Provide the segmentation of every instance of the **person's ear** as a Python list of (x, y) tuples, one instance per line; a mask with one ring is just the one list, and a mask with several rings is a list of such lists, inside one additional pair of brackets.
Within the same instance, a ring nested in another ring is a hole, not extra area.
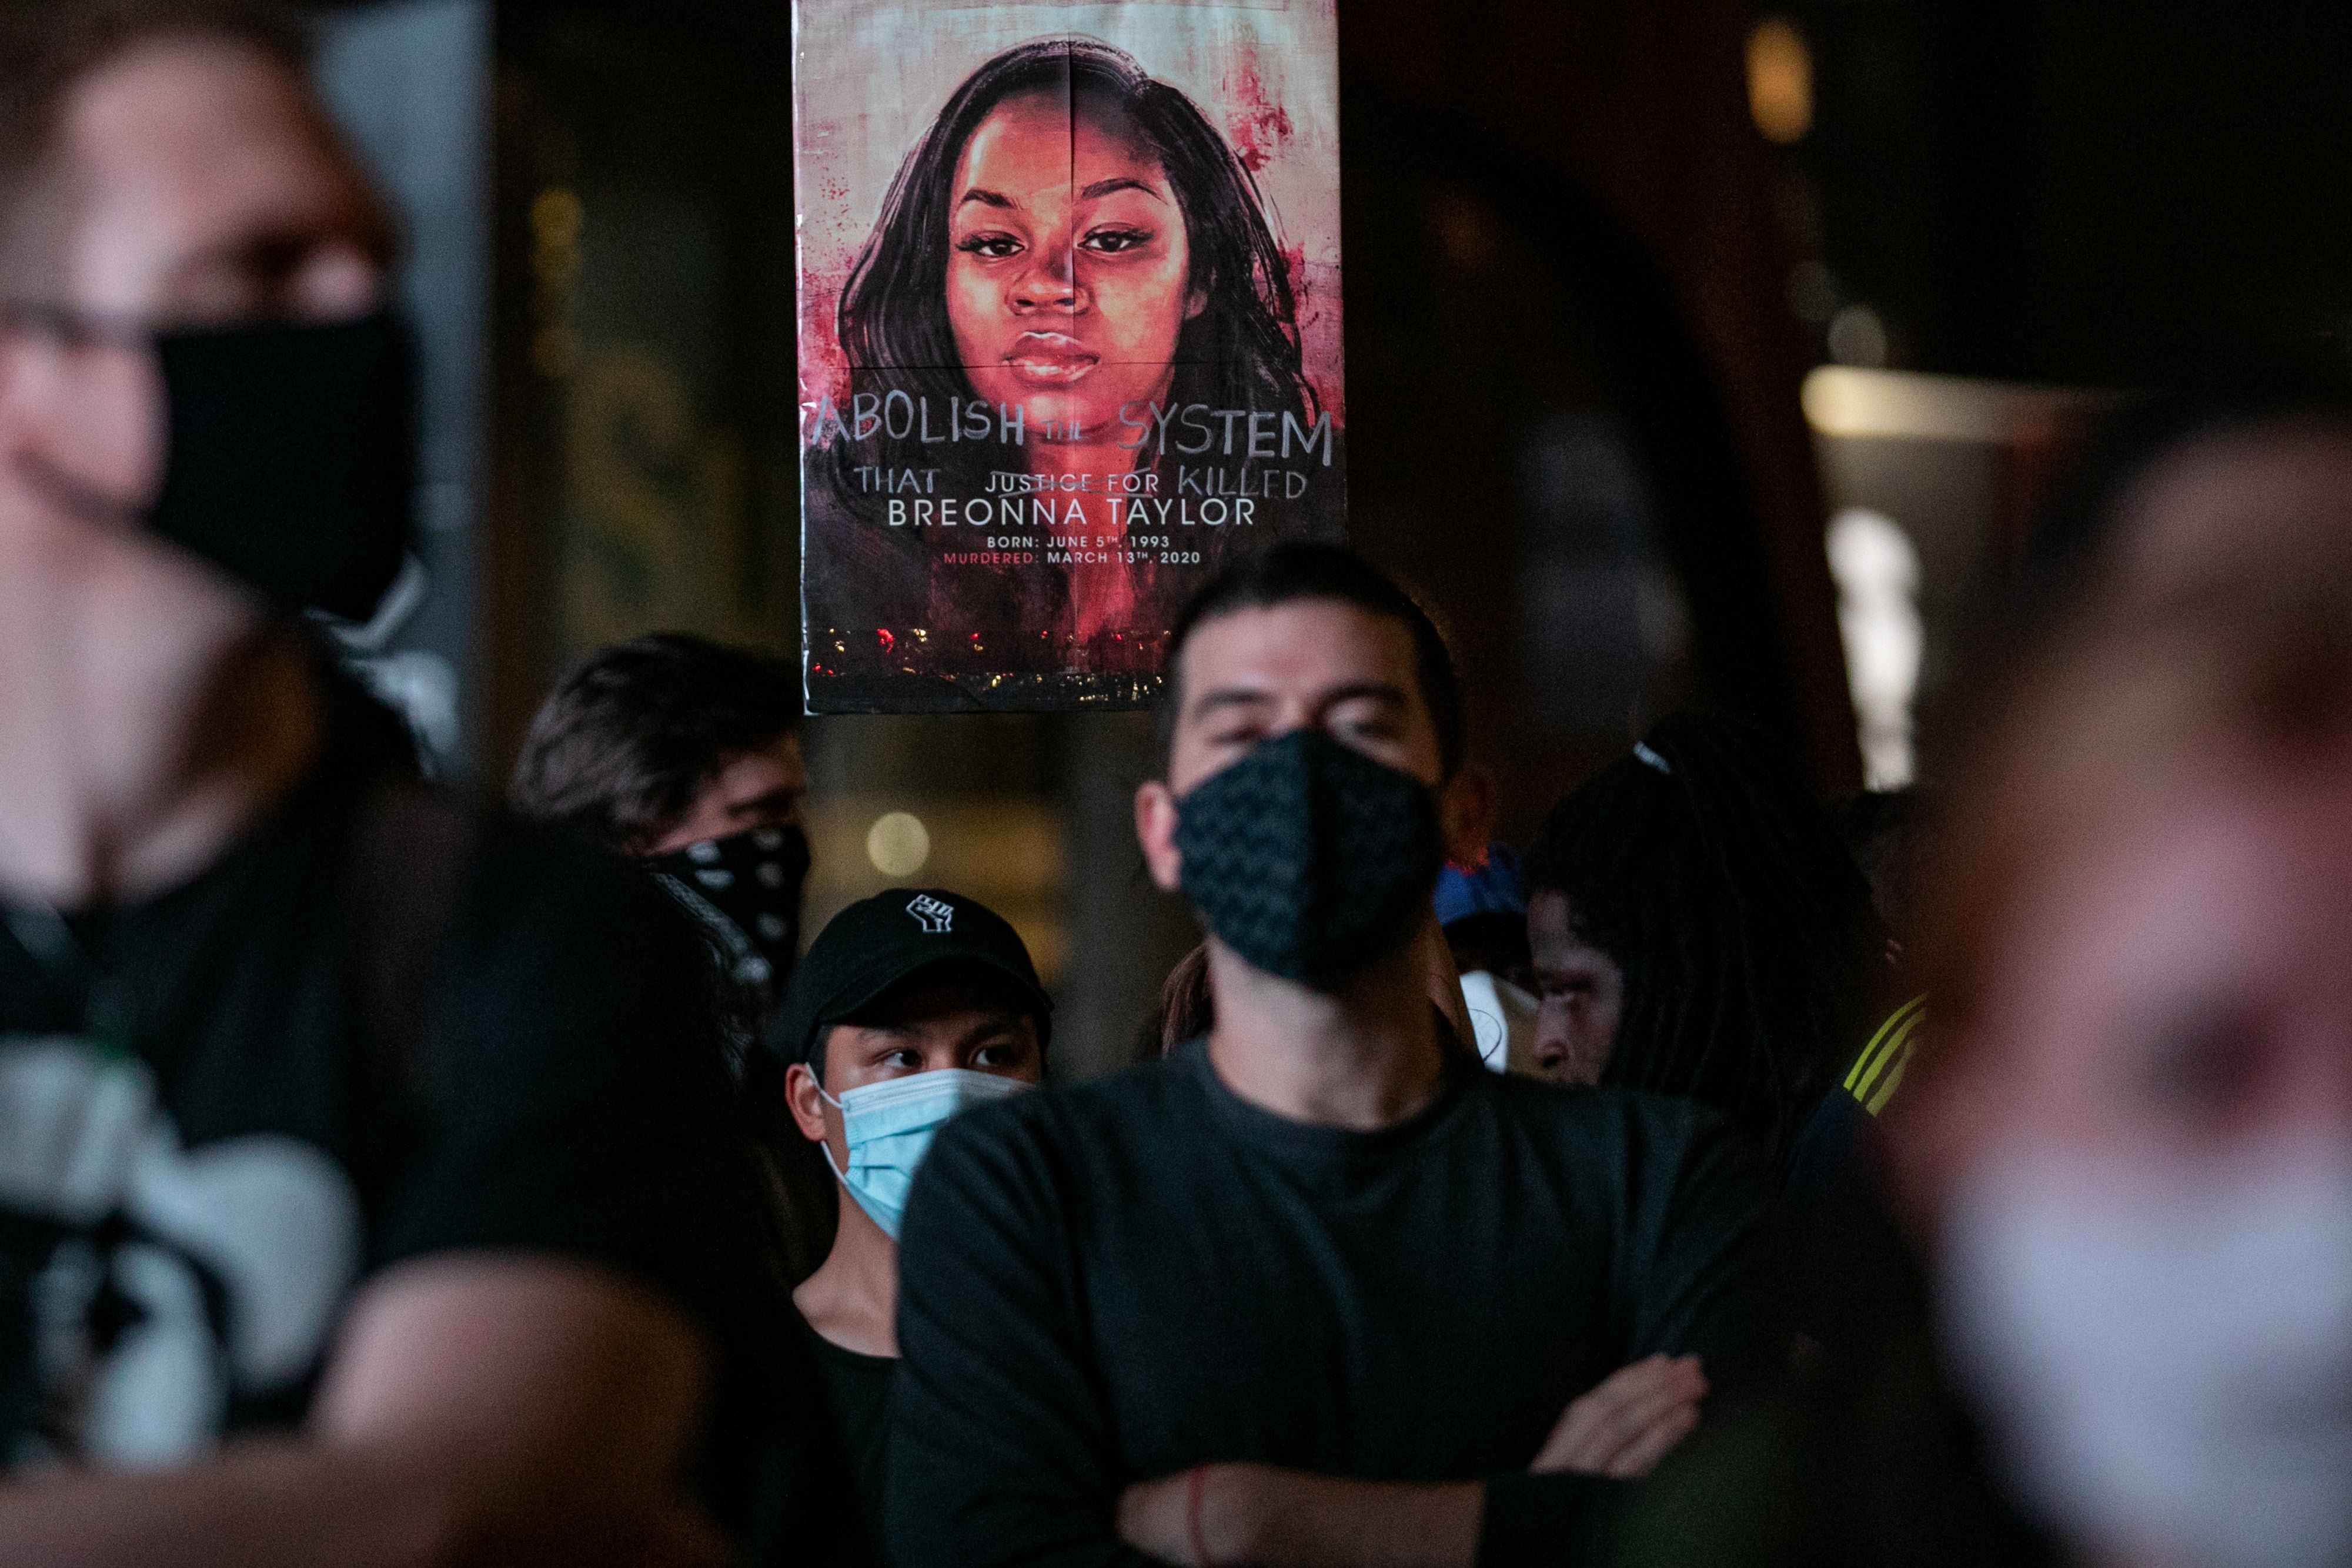
[(1148, 780), (1137, 788), (1134, 803), (1136, 831), (1148, 870), (1155, 884), (1166, 893), (1180, 890), (1181, 856), (1175, 843), (1179, 810), (1175, 798), (1165, 780)]
[(1204, 289), (1195, 287), (1189, 290), (1186, 302), (1185, 319), (1188, 322), (1201, 316), (1206, 308), (1208, 298)]
[(1465, 762), (1440, 792), (1440, 821), (1446, 860), (1465, 871), (1485, 862), (1497, 811), (1498, 785), (1492, 770), (1481, 762)]
[(805, 1138), (812, 1142), (825, 1142), (828, 1133), (824, 1103), (816, 1077), (807, 1065), (796, 1062), (788, 1066), (784, 1084), (787, 1106), (795, 1124)]

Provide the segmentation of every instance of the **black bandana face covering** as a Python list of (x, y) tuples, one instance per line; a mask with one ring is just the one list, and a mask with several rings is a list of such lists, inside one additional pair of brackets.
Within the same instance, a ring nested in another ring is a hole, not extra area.
[(1315, 729), (1299, 729), (1262, 743), (1240, 759), (1196, 786), (1180, 801), (1176, 844), (1182, 856), (1181, 885), (1210, 930), (1254, 967), (1319, 988), (1328, 988), (1396, 950), (1426, 915), (1443, 852), (1434, 800), (1428, 787)]
[(155, 340), (169, 411), (169, 444), (162, 492), (146, 522), (151, 529), (259, 590), (287, 610), (317, 609), (351, 621), (366, 621), (397, 575), (410, 540), (415, 471), (414, 350), (403, 320), (389, 311), (350, 321), (320, 324), (273, 323), (164, 334)]
[(803, 886), (811, 862), (806, 834), (796, 824), (758, 829), (695, 843), (644, 863), (695, 918), (709, 942), (719, 970), (723, 1020), (733, 1045), (757, 1039), (796, 958)]

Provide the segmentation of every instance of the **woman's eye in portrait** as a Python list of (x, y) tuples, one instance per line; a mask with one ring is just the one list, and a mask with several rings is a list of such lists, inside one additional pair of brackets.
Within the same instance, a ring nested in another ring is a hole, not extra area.
[(958, 242), (956, 248), (962, 252), (978, 256), (987, 259), (1003, 259), (1019, 254), (1024, 247), (1019, 240), (1009, 235), (999, 233), (985, 233), (969, 235)]
[(1150, 230), (1129, 227), (1097, 229), (1091, 231), (1081, 242), (1081, 247), (1106, 255), (1117, 255), (1149, 244), (1155, 235)]

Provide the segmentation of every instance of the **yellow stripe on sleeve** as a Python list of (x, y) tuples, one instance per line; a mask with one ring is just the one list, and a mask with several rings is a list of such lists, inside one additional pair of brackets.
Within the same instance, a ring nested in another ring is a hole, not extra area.
[(1852, 1066), (1843, 1085), (1873, 1115), (1877, 1114), (1898, 1083), (1910, 1054), (1914, 1030), (1924, 1013), (1927, 998), (1923, 994), (1906, 1002), (1882, 1024)]

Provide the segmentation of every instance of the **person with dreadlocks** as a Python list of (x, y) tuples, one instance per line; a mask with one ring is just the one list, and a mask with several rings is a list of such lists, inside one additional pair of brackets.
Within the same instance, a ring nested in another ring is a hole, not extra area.
[(1807, 1114), (1855, 1046), (1885, 973), (1885, 937), (1864, 878), (1790, 763), (1766, 737), (1732, 722), (1680, 713), (1549, 813), (1528, 861), (1529, 938), (1543, 1003), (1534, 1048), (1538, 1073), (1568, 1082), (1602, 1082), (1694, 1098), (1721, 1109), (1783, 1168)]
[(1552, 809), (1528, 859), (1528, 930), (1539, 1008), (1534, 1040), (1535, 1071), (1565, 1082), (1611, 1084), (1685, 1097), (1717, 1107), (1769, 1158), (1780, 1184), (1790, 1307), (1797, 1327), (1834, 1375), (1869, 1364), (1893, 1327), (1913, 1320), (1922, 1297), (1912, 1268), (1874, 1191), (1872, 1118), (1899, 1074), (1922, 1005), (1888, 1009), (1901, 995), (1885, 929), (1853, 858), (1780, 747), (1759, 731), (1688, 712), (1665, 718), (1627, 756)]

